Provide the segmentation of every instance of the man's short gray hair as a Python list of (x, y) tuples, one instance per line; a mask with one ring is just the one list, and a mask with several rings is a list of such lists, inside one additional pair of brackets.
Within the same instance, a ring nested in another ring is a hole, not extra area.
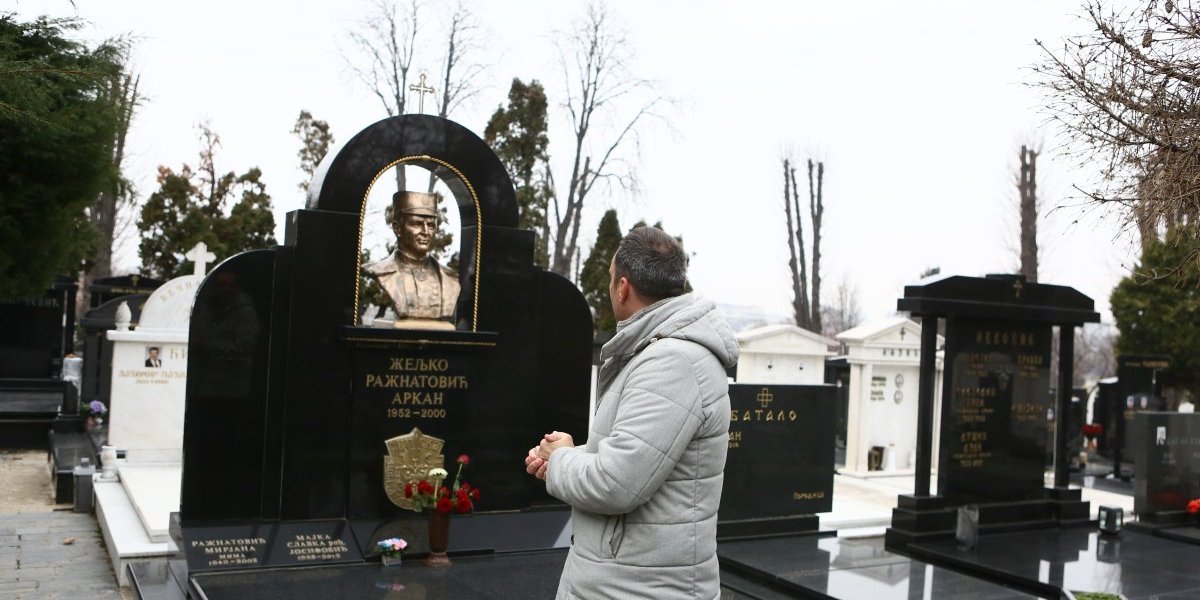
[(678, 241), (658, 228), (644, 226), (634, 228), (619, 243), (614, 260), (616, 278), (625, 277), (640, 295), (655, 301), (684, 294), (687, 286), (687, 257)]

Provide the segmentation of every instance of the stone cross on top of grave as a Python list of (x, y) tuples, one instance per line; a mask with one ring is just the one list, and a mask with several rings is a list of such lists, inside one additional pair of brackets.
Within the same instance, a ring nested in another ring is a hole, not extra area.
[(423, 114), (424, 110), (424, 97), (426, 93), (433, 94), (436, 89), (426, 83), (426, 73), (422, 72), (419, 76), (419, 82), (415, 84), (410, 85), (408, 89), (418, 93), (418, 112)]
[(206, 244), (201, 241), (196, 244), (189, 252), (183, 256), (194, 263), (194, 275), (203, 276), (206, 272), (206, 268), (208, 264), (216, 260), (216, 255), (208, 251)]

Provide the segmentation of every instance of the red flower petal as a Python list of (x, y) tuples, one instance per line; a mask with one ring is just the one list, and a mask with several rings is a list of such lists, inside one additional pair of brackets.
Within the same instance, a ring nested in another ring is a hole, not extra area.
[(459, 513), (469, 513), (472, 507), (471, 503), (468, 499), (464, 497), (460, 497), (455, 504), (455, 510)]
[(469, 456), (465, 454), (460, 454), (457, 460), (458, 464), (467, 465), (471, 462)]

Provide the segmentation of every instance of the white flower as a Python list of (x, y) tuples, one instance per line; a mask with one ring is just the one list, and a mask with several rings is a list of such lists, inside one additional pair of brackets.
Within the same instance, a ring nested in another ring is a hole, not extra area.
[(429, 477), (440, 479), (444, 479), (448, 476), (448, 472), (444, 469), (440, 468), (434, 468), (429, 471), (428, 474)]

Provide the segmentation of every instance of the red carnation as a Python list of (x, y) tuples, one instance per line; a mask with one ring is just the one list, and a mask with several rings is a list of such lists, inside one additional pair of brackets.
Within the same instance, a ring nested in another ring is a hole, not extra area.
[(1194, 499), (1188, 502), (1187, 507), (1187, 512), (1193, 514), (1200, 513), (1200, 498)]
[(472, 507), (471, 503), (466, 497), (460, 496), (455, 503), (455, 508), (456, 512), (461, 513), (469, 513)]
[(445, 514), (449, 514), (452, 509), (452, 503), (449, 498), (445, 497), (439, 499), (436, 506), (436, 510), (440, 513)]
[(443, 498), (448, 498), (451, 492), (448, 487), (441, 487), (439, 492), (439, 496)]
[(432, 495), (434, 491), (432, 484), (425, 480), (423, 480), (418, 483), (418, 493), (426, 495)]
[(405, 485), (404, 492), (405, 498), (411, 498), (413, 494), (413, 488), (411, 482)]
[(470, 495), (471, 499), (478, 501), (480, 497), (480, 493), (478, 488), (471, 490)]
[(460, 454), (457, 459), (457, 463), (461, 465), (467, 465), (471, 462), (469, 456), (465, 454)]
[(459, 488), (460, 490), (464, 490), (468, 492), (468, 493), (471, 491), (471, 487), (469, 483), (465, 482), (462, 482), (461, 486)]

